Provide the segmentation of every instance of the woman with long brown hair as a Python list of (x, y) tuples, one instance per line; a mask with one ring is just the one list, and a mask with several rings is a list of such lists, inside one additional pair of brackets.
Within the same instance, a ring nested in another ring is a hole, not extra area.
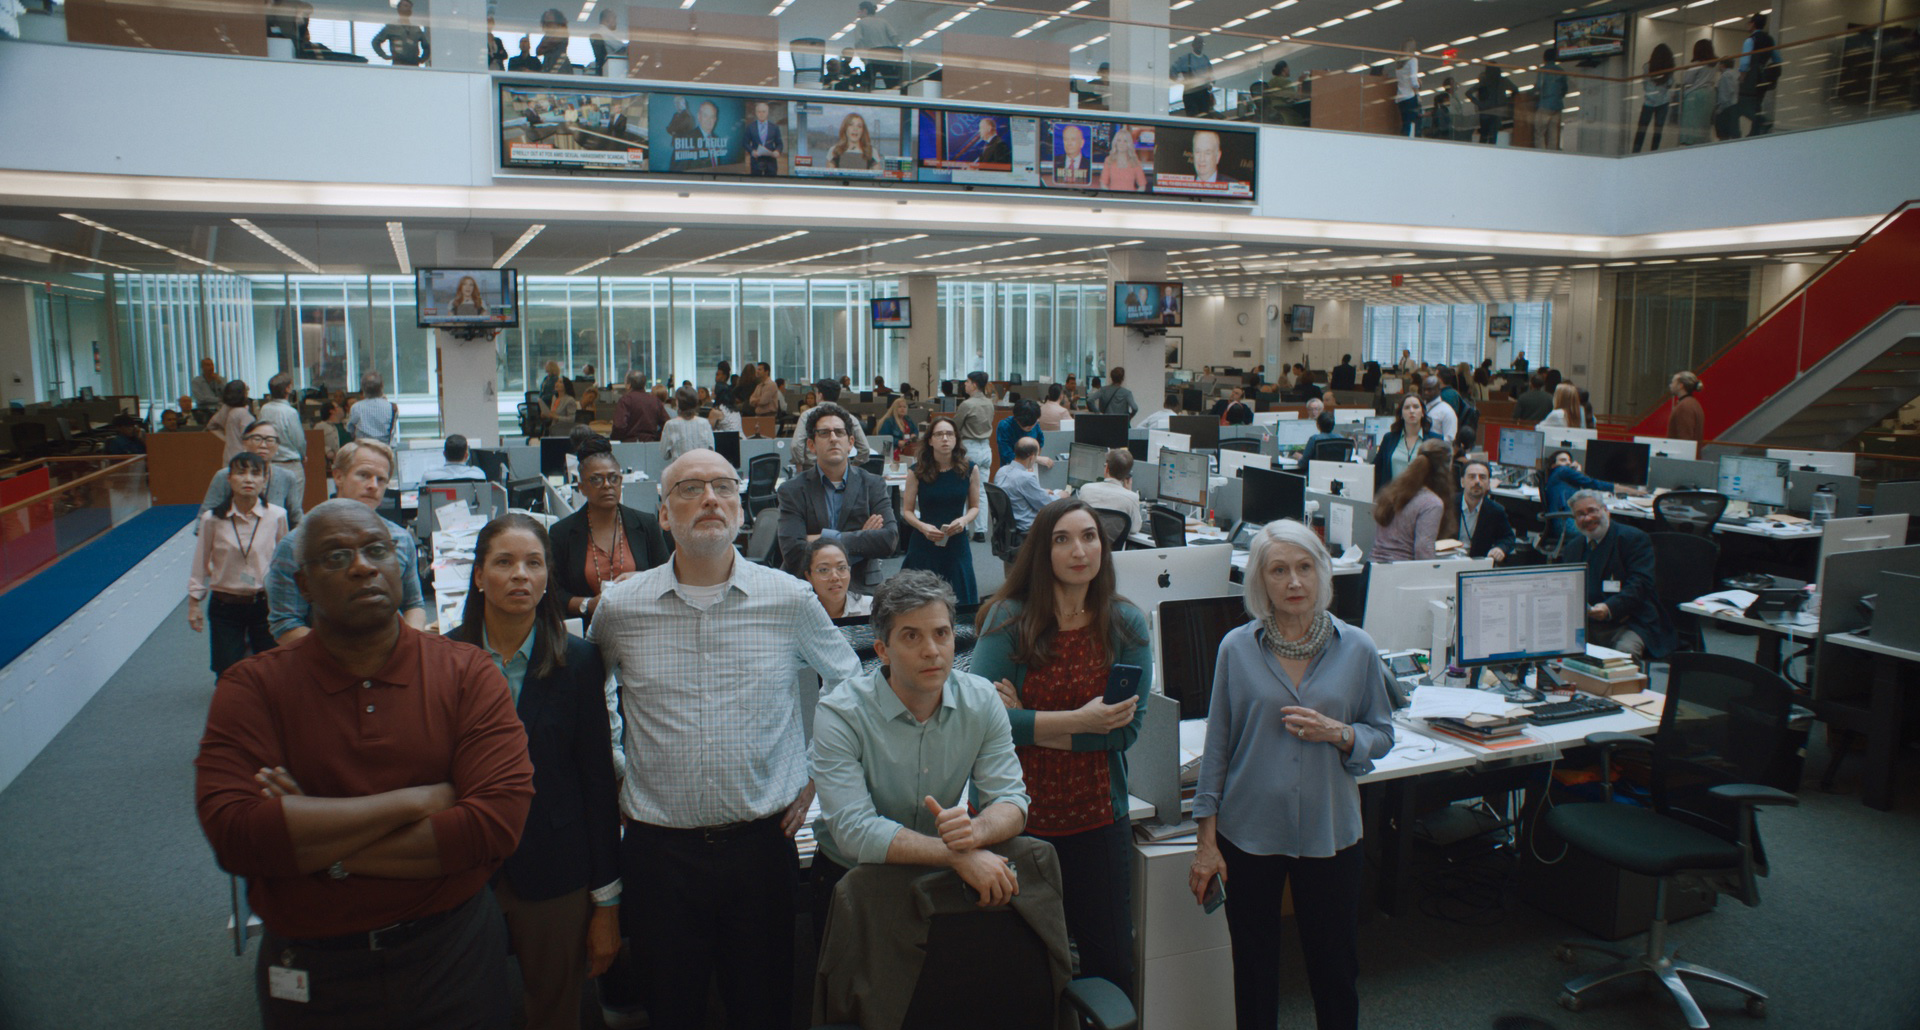
[[(1031, 800), (1026, 832), (1052, 844), (1060, 861), (1067, 928), (1078, 945), (1082, 975), (1103, 977), (1131, 994), (1134, 975), (1129, 862), (1131, 844), (1125, 752), (1139, 735), (1153, 663), (1146, 618), (1141, 609), (1117, 594), (1110, 552), (1095, 511), (1083, 501), (1067, 497), (1040, 509), (1001, 589), (981, 608), (971, 672), (996, 683), (1006, 707)], [(1135, 695), (1113, 705), (1104, 701), (1109, 675), (1116, 664), (1140, 669)]]
[(1577, 386), (1563, 381), (1554, 390), (1553, 399), (1554, 409), (1536, 425), (1536, 429), (1543, 431), (1552, 428), (1565, 428), (1582, 429), (1587, 428), (1587, 422)]
[(1378, 527), (1370, 560), (1379, 562), (1434, 559), (1436, 540), (1454, 533), (1455, 515), (1451, 446), (1442, 440), (1425, 440), (1406, 469), (1374, 497), (1373, 517)]
[(952, 585), (958, 604), (971, 605), (979, 601), (966, 527), (978, 516), (981, 490), (975, 468), (959, 444), (957, 424), (952, 414), (939, 414), (931, 418), (918, 444), (918, 457), (912, 474), (907, 477), (902, 490), (901, 519), (913, 533), (908, 540), (903, 569), (921, 569), (935, 573)]

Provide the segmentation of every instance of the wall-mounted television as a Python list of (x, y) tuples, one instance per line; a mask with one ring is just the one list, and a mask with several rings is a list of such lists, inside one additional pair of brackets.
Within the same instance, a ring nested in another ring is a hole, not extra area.
[(969, 185), (1039, 187), (1036, 150), (1037, 118), (980, 111), (921, 109), (917, 113), (918, 181)]
[(858, 179), (909, 180), (915, 179), (915, 156), (910, 146), (913, 110), (907, 107), (872, 104), (794, 102), (789, 105), (793, 124), (790, 174), (796, 177)]
[(1117, 327), (1182, 327), (1184, 307), (1182, 284), (1178, 282), (1116, 282), (1113, 288), (1113, 324)]
[(1252, 200), (1257, 176), (1257, 134), (1250, 132), (1168, 126), (1158, 126), (1154, 134), (1153, 164), (1154, 176), (1152, 190), (1153, 194), (1205, 197), (1221, 197)]
[(873, 298), (870, 302), (872, 328), (877, 330), (910, 328), (912, 323), (911, 317), (910, 300), (906, 297), (888, 297), (884, 298)]
[(1488, 333), (1490, 337), (1504, 338), (1511, 335), (1512, 323), (1511, 316), (1498, 315), (1488, 317)]
[(1614, 56), (1624, 53), (1627, 34), (1627, 12), (1617, 11), (1605, 13), (1555, 19), (1554, 40), (1560, 58), (1564, 60), (1578, 60)]
[(649, 169), (649, 94), (604, 89), (560, 90), (524, 85), (501, 85), (500, 93), (501, 164), (505, 168), (620, 174), (644, 173)]
[(1288, 315), (1288, 328), (1292, 331), (1298, 333), (1308, 333), (1313, 331), (1314, 327), (1315, 308), (1310, 305), (1296, 304), (1291, 306)]
[(416, 273), (416, 325), (421, 328), (514, 328), (519, 326), (517, 298), (517, 273), (515, 269), (471, 268), (418, 268)]

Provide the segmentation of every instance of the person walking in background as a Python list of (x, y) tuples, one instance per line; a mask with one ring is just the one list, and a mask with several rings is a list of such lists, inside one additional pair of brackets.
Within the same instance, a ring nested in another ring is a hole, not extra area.
[(1486, 144), (1497, 144), (1499, 132), (1503, 124), (1512, 114), (1512, 87), (1500, 68), (1490, 64), (1484, 66), (1483, 74), (1474, 87), (1472, 97), (1478, 114), (1479, 128), (1479, 142)]
[(1204, 52), (1204, 39), (1200, 36), (1194, 36), (1189, 53), (1180, 55), (1172, 64), (1171, 72), (1174, 82), (1182, 86), (1183, 113), (1190, 117), (1211, 117), (1215, 107), (1215, 99), (1212, 91), (1213, 77), (1211, 60)]
[(663, 460), (668, 461), (697, 449), (714, 450), (716, 445), (712, 425), (706, 420), (698, 417), (699, 402), (697, 394), (691, 388), (683, 387), (675, 395), (678, 417), (668, 421), (662, 429)]
[(397, 443), (397, 407), (385, 397), (383, 379), (378, 373), (370, 372), (363, 376), (361, 386), (362, 398), (353, 404), (348, 413), (347, 427), (354, 440), (373, 440), (391, 447)]
[(1738, 121), (1739, 113), (1739, 92), (1740, 76), (1732, 58), (1720, 60), (1715, 73), (1715, 86), (1713, 120), (1714, 131), (1716, 140), (1727, 140), (1740, 138)]
[(1670, 381), (1669, 390), (1675, 400), (1669, 416), (1666, 434), (1669, 438), (1699, 441), (1706, 439), (1704, 423), (1704, 409), (1696, 395), (1702, 387), (1701, 381), (1695, 373), (1683, 370), (1674, 374)]
[(1124, 415), (1131, 420), (1137, 415), (1139, 409), (1132, 392), (1125, 386), (1126, 372), (1125, 367), (1115, 366), (1109, 370), (1109, 381), (1089, 398), (1089, 409), (1099, 413)]
[(412, 0), (398, 0), (395, 6), (396, 22), (386, 24), (371, 40), (370, 47), (380, 57), (397, 66), (419, 66), (427, 63), (430, 58), (430, 44), (425, 28), (412, 23), (413, 5)]
[(1378, 562), (1429, 560), (1436, 556), (1435, 546), (1438, 539), (1453, 536), (1457, 520), (1452, 509), (1453, 480), (1452, 446), (1443, 440), (1424, 441), (1405, 470), (1375, 495), (1372, 515), (1378, 527), (1369, 559)]
[(642, 372), (635, 370), (628, 373), (625, 390), (616, 405), (612, 428), (614, 440), (622, 442), (648, 442), (660, 440), (663, 427), (668, 417), (663, 403), (646, 388), (646, 377)]
[(897, 47), (901, 45), (891, 25), (879, 15), (875, 4), (869, 0), (862, 0), (858, 5), (859, 14), (855, 22), (852, 43), (855, 48), (864, 53), (878, 47)]
[(1560, 150), (1563, 117), (1566, 97), (1569, 90), (1569, 79), (1558, 63), (1558, 49), (1550, 46), (1545, 52), (1543, 64), (1535, 80), (1536, 108), (1534, 116), (1534, 143), (1537, 148), (1553, 151)]
[(1553, 409), (1535, 425), (1535, 429), (1543, 431), (1553, 428), (1587, 429), (1587, 421), (1578, 390), (1573, 384), (1564, 382), (1555, 387), (1552, 397)]
[(559, 10), (550, 8), (543, 12), (540, 18), (540, 24), (544, 34), (535, 51), (535, 56), (540, 61), (539, 71), (551, 73), (570, 74), (574, 66), (568, 54), (569, 30), (566, 16)]
[(1404, 60), (1396, 66), (1396, 93), (1395, 98), (1401, 118), (1401, 134), (1410, 137), (1418, 136), (1420, 118), (1419, 101), (1419, 73), (1417, 61), (1418, 42), (1410, 36), (1403, 44)]
[(903, 569), (924, 569), (940, 576), (951, 585), (960, 604), (971, 605), (979, 599), (966, 527), (980, 515), (982, 472), (959, 445), (957, 424), (951, 415), (937, 414), (930, 420), (920, 445), (917, 463), (903, 485), (901, 518), (910, 532)]
[(1638, 120), (1632, 152), (1641, 153), (1649, 122), (1653, 124), (1651, 149), (1657, 151), (1668, 115), (1672, 93), (1671, 88), (1675, 63), (1672, 51), (1664, 42), (1655, 46), (1646, 65), (1643, 83), (1643, 101)]
[(257, 453), (244, 451), (231, 458), (227, 470), (228, 496), (210, 510), (200, 513), (195, 553), (190, 568), (188, 591), (188, 623), (193, 632), (203, 632), (211, 620), (211, 669), (217, 677), (242, 658), (277, 646), (270, 630), (268, 605), (264, 587), (273, 551), (289, 531), (286, 510), (263, 499), (272, 467)]
[(1708, 142), (1711, 138), (1711, 125), (1715, 104), (1715, 68), (1716, 56), (1710, 39), (1703, 38), (1696, 41), (1690, 59), (1693, 65), (1683, 74), (1681, 86), (1681, 104), (1678, 121), (1678, 137), (1680, 145), (1687, 146)]
[(1743, 43), (1739, 64), (1740, 76), (1738, 82), (1738, 114), (1749, 121), (1746, 136), (1762, 135), (1771, 131), (1772, 122), (1763, 111), (1766, 94), (1776, 87), (1780, 77), (1780, 60), (1773, 48), (1776, 42), (1766, 30), (1767, 19), (1765, 13), (1757, 13), (1749, 20), (1751, 31)]
[(607, 75), (607, 63), (610, 58), (624, 59), (627, 54), (626, 46), (619, 36), (617, 14), (614, 8), (610, 7), (600, 11), (597, 27), (593, 30), (589, 42), (594, 57), (593, 74), (603, 77)]

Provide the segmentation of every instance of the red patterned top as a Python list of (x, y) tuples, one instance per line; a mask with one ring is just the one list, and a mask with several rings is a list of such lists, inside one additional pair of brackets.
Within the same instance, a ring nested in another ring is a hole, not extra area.
[(585, 574), (590, 589), (597, 595), (618, 576), (638, 570), (632, 553), (627, 543), (623, 525), (614, 533), (614, 553), (610, 556), (599, 546), (595, 534), (589, 531), (589, 547), (585, 562)]
[[(1026, 830), (1040, 836), (1073, 834), (1103, 827), (1114, 822), (1108, 755), (1105, 751), (1068, 751), (1031, 745), (1017, 747), (1031, 801)], [(1100, 659), (1088, 629), (1057, 633), (1052, 643), (1053, 661), (1030, 669), (1021, 686), (1022, 705), (1033, 711), (1071, 711), (1104, 694), (1110, 663)]]

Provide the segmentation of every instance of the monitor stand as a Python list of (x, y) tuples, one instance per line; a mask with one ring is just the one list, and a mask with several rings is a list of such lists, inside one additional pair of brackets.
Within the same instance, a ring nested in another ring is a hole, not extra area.
[(1534, 672), (1533, 683), (1538, 684), (1546, 681), (1544, 663), (1524, 662), (1508, 666), (1491, 666), (1487, 667), (1500, 683), (1492, 691), (1518, 704), (1533, 704), (1544, 700), (1543, 692), (1527, 685), (1527, 671), (1531, 668)]

